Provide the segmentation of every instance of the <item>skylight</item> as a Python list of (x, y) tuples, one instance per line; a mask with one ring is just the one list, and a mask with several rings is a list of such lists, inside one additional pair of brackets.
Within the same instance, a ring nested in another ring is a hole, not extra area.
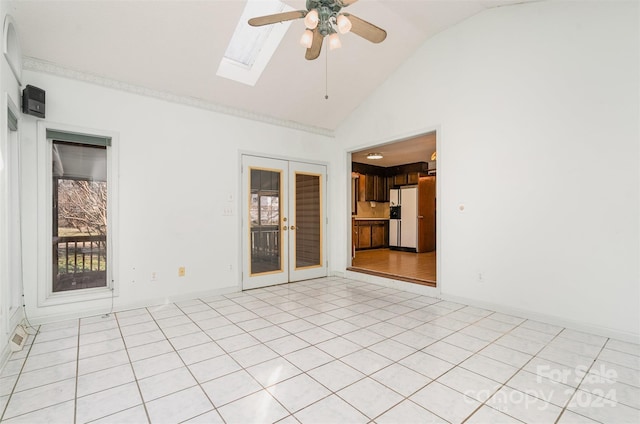
[(251, 27), (247, 22), (250, 18), (295, 10), (279, 0), (248, 0), (244, 10), (236, 27), (235, 31), (217, 71), (218, 76), (237, 81), (251, 86), (255, 85), (290, 25), (292, 21), (258, 27)]

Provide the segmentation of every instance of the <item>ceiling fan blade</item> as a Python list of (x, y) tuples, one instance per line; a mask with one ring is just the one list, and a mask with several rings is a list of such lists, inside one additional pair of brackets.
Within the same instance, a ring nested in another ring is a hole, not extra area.
[(379, 43), (385, 40), (387, 35), (386, 31), (376, 26), (353, 15), (347, 13), (343, 13), (344, 16), (348, 17), (352, 24), (351, 32), (352, 32), (369, 41), (375, 43)]
[(354, 3), (359, 0), (340, 0), (339, 3), (343, 6), (341, 7), (346, 7)]
[(320, 32), (317, 26), (313, 31), (313, 39), (311, 47), (306, 50), (305, 57), (308, 60), (313, 60), (319, 57), (324, 37)]
[(306, 17), (307, 11), (305, 10), (299, 10), (297, 11), (293, 11), (252, 18), (248, 20), (249, 25), (254, 26), (259, 26), (297, 19)]

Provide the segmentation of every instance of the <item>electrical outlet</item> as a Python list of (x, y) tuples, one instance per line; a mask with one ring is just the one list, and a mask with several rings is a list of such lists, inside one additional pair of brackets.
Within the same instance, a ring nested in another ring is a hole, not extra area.
[(231, 206), (225, 206), (223, 209), (223, 216), (233, 216), (233, 207)]
[(153, 282), (157, 281), (157, 272), (153, 271), (151, 274), (151, 281)]
[(184, 277), (185, 275), (185, 268), (186, 267), (182, 266), (180, 268), (179, 266), (178, 272), (178, 276), (180, 277)]
[(478, 272), (477, 277), (477, 281), (481, 283), (484, 282), (484, 276), (482, 272)]

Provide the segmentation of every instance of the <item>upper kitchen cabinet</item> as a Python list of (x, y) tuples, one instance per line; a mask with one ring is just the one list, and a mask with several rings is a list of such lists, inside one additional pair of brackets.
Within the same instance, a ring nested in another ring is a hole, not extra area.
[(352, 165), (352, 171), (359, 174), (359, 195), (358, 200), (363, 201), (367, 201), (384, 202), (388, 201), (389, 191), (386, 175), (386, 168), (365, 164), (358, 163), (354, 162)]
[(419, 181), (419, 177), (422, 175), (427, 175), (428, 171), (428, 163), (424, 162), (419, 162), (415, 163), (407, 164), (396, 166), (386, 168), (387, 174), (392, 182), (391, 186), (388, 188), (397, 188), (406, 185), (417, 185)]
[(375, 175), (365, 175), (365, 201), (372, 201), (383, 202), (388, 201), (388, 189), (387, 182), (386, 178), (381, 176)]
[(420, 162), (388, 167), (380, 167), (362, 163), (352, 162), (352, 171), (360, 175), (359, 180), (359, 193), (358, 200), (365, 201), (388, 202), (390, 189), (408, 185), (418, 185), (420, 176), (428, 176), (429, 167), (427, 162)]

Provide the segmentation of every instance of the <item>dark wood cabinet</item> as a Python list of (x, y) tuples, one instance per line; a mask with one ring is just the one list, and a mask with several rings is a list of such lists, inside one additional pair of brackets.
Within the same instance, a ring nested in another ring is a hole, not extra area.
[(355, 225), (357, 236), (357, 241), (355, 244), (357, 250), (388, 247), (389, 233), (389, 224), (387, 220), (356, 220)]
[(376, 186), (375, 177), (371, 175), (366, 175), (364, 176), (365, 180), (365, 201), (373, 201), (378, 200), (374, 197), (376, 197)]
[(411, 172), (407, 174), (407, 184), (411, 185), (416, 184), (418, 184), (419, 180), (419, 173), (417, 172)]
[(388, 223), (380, 222), (371, 225), (371, 247), (376, 248), (388, 246)]
[(358, 249), (369, 248), (371, 247), (371, 227), (367, 225), (363, 225), (360, 223), (358, 223)]
[(390, 189), (395, 188), (394, 183), (394, 177), (392, 176), (387, 176), (386, 179), (387, 189), (385, 195), (385, 202), (389, 202), (390, 200)]
[(397, 174), (393, 176), (394, 186), (399, 186), (406, 185), (407, 183), (407, 174)]
[(386, 197), (388, 199), (388, 190), (386, 178), (376, 175), (364, 175), (365, 185), (365, 195), (364, 200), (369, 201), (384, 202)]
[(388, 197), (388, 189), (386, 181), (386, 178), (381, 176), (375, 176), (376, 186), (375, 188), (376, 192), (376, 196), (377, 200), (375, 201), (384, 202), (385, 200), (385, 196)]

